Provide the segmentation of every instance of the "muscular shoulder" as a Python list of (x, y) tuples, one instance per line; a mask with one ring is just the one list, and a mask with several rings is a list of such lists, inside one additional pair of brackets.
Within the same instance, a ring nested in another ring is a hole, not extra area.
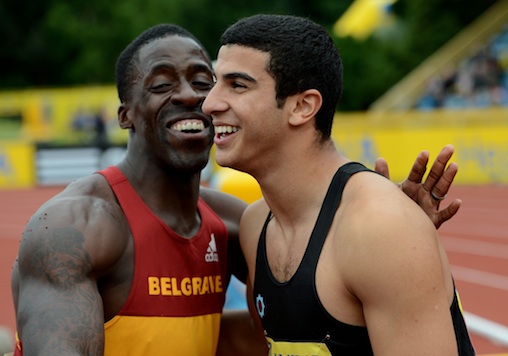
[[(349, 221), (358, 225), (352, 225), (358, 228), (368, 229), (375, 226), (377, 230), (380, 226), (388, 230), (394, 230), (400, 227), (406, 228), (419, 226), (423, 229), (429, 229), (434, 230), (430, 221), (421, 208), (412, 200), (400, 190), (397, 186), (387, 179), (379, 175), (368, 172), (362, 172), (356, 174), (351, 177), (345, 188), (341, 205), (347, 208), (342, 211), (347, 217)], [(371, 222), (368, 224), (364, 223), (367, 221)]]
[(240, 240), (242, 249), (249, 266), (254, 266), (255, 262), (255, 258), (257, 251), (257, 246), (262, 229), (269, 212), (269, 208), (263, 198), (249, 205), (243, 214), (240, 226)]
[(343, 260), (349, 267), (344, 269), (347, 273), (347, 278), (352, 285), (359, 285), (359, 281), (365, 281), (369, 287), (374, 287), (377, 281), (387, 281), (384, 277), (389, 276), (410, 279), (411, 275), (417, 275), (421, 269), (431, 268), (435, 269), (440, 266), (438, 248), (438, 235), (433, 225), (423, 211), (394, 184), (383, 177), (370, 173), (358, 173), (352, 177), (346, 186), (343, 198), (343, 204), (339, 209), (339, 219), (334, 232), (336, 238), (334, 242), (340, 244)]
[(42, 205), (30, 219), (24, 231), (19, 252), (19, 262), (21, 275), (28, 274), (46, 273), (51, 270), (56, 271), (55, 266), (59, 264), (78, 265), (83, 273), (100, 275), (107, 267), (113, 264), (121, 255), (128, 241), (129, 231), (123, 214), (109, 186), (102, 176), (94, 175), (77, 181), (71, 184), (63, 191)]
[(263, 224), (267, 217), (270, 210), (264, 199), (261, 199), (251, 204), (246, 208), (244, 213), (242, 217), (242, 221), (241, 223), (242, 229), (249, 227), (249, 229), (255, 226), (261, 225), (258, 230), (260, 232)]
[(332, 239), (327, 239), (323, 252), (326, 256), (327, 265), (321, 266), (326, 271), (337, 271), (340, 279), (335, 285), (339, 297), (352, 302), (347, 304), (356, 308), (356, 312), (350, 315), (351, 319), (367, 325), (374, 351), (382, 349), (393, 354), (392, 341), (404, 333), (418, 336), (404, 338), (404, 346), (397, 345), (398, 351), (403, 350), (406, 355), (409, 349), (422, 349), (422, 335), (433, 341), (430, 347), (441, 350), (454, 346), (453, 329), (449, 315), (449, 305), (453, 292), (446, 255), (441, 247), (436, 229), (425, 213), (395, 185), (382, 177), (371, 173), (359, 173), (352, 176), (344, 191), (343, 202), (339, 208)]

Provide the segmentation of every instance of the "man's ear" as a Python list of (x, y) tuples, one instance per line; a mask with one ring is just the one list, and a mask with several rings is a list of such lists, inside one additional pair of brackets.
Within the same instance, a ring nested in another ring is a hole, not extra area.
[(133, 126), (128, 114), (129, 112), (127, 105), (125, 103), (121, 103), (119, 107), (118, 106), (117, 118), (120, 128), (125, 129), (129, 129), (133, 127)]
[(289, 119), (289, 124), (296, 126), (304, 124), (315, 117), (322, 105), (322, 95), (318, 90), (314, 89), (309, 89), (301, 93), (294, 95), (293, 98), (291, 115)]

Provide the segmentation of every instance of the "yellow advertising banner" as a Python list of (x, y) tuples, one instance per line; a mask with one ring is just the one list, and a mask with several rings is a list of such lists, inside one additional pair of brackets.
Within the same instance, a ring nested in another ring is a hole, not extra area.
[(33, 144), (24, 142), (0, 142), (0, 188), (25, 188), (34, 186), (35, 182), (35, 148)]
[(379, 116), (369, 116), (364, 113), (340, 115), (336, 118), (332, 135), (339, 150), (349, 158), (363, 163), (372, 169), (376, 158), (382, 157), (387, 160), (392, 181), (399, 182), (406, 178), (418, 153), (423, 150), (429, 151), (431, 163), (446, 144), (452, 144), (455, 148), (455, 153), (451, 160), (458, 163), (459, 171), (455, 179), (456, 184), (508, 184), (508, 110), (499, 108), (488, 110), (459, 112), (455, 111), (424, 113), (413, 112), (404, 114), (395, 114)]

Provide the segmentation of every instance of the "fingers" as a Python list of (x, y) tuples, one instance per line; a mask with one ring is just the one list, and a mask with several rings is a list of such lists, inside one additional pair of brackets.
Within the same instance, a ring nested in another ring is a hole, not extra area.
[(456, 163), (452, 162), (445, 170), (446, 165), (453, 154), (454, 150), (453, 146), (447, 144), (441, 151), (433, 165), (428, 177), (424, 184), (424, 188), (429, 190), (433, 199), (437, 206), (439, 206), (439, 202), (444, 199), (458, 171), (458, 167)]
[(389, 172), (388, 165), (385, 159), (383, 158), (378, 158), (375, 162), (375, 166), (374, 170), (378, 173), (389, 179)]
[(462, 203), (461, 199), (456, 199), (452, 201), (452, 202), (449, 206), (444, 209), (437, 212), (434, 216), (434, 223), (437, 230), (441, 225), (442, 224), (452, 218), (458, 211)]
[(429, 158), (429, 152), (424, 150), (419, 153), (415, 161), (408, 177), (407, 180), (414, 183), (419, 184), (420, 184), (426, 171)]
[(458, 171), (458, 167), (456, 163), (452, 162), (444, 172), (441, 177), (431, 190), (431, 195), (436, 197), (440, 200), (439, 198), (444, 198), (448, 192), (449, 189), (452, 184), (455, 177)]
[(450, 186), (457, 171), (457, 166), (452, 167), (451, 171), (447, 172), (450, 168), (451, 164), (445, 172), (445, 169), (447, 164), (454, 152), (454, 149), (452, 145), (446, 145), (441, 151), (434, 162), (430, 171), (423, 185), (424, 189), (430, 192), (432, 191), (436, 197), (443, 197), (447, 193)]

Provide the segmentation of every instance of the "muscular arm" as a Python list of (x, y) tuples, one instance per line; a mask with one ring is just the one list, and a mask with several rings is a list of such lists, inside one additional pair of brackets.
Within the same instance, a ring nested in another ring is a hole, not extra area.
[[(361, 303), (364, 317), (375, 355), (457, 355), (456, 343), (450, 311), (450, 307), (453, 290), (448, 263), (442, 251), (437, 233), (432, 225), (418, 207), (393, 188), (381, 192), (372, 187), (378, 182), (364, 181), (362, 197), (353, 204), (345, 220), (351, 223), (344, 233), (348, 236), (347, 259), (340, 270), (345, 271), (347, 288)], [(371, 199), (374, 195), (379, 199)]]
[[(102, 269), (116, 256), (105, 238), (115, 227), (108, 222), (110, 215), (101, 203), (87, 197), (81, 198), (56, 199), (44, 205), (30, 220), (24, 232), (19, 251), (18, 264), (19, 269), (18, 292), (14, 294), (15, 298), (18, 333), (22, 341), (24, 354), (51, 355), (102, 355), (104, 344), (104, 324), (102, 300), (96, 283)], [(111, 256), (105, 258), (106, 251), (111, 252)]]

